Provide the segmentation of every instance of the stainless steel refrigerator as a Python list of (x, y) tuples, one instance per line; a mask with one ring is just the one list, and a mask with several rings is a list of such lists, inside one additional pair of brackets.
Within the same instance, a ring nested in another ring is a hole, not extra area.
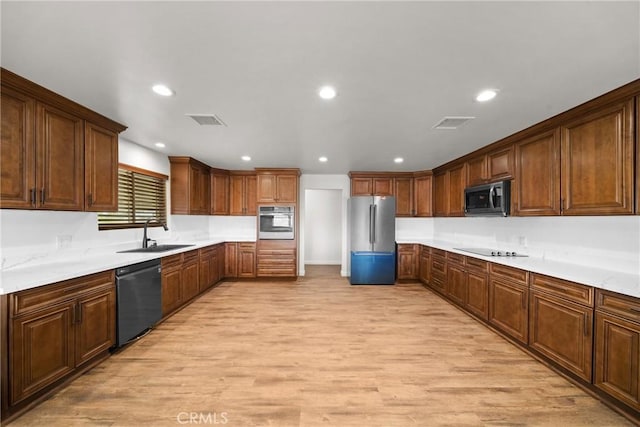
[(394, 284), (396, 271), (395, 214), (395, 197), (387, 196), (359, 196), (349, 198), (350, 249), (351, 253), (351, 269), (350, 284)]

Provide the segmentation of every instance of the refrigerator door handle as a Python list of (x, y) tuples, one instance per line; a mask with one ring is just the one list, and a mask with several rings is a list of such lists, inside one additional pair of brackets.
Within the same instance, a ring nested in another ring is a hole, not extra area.
[(376, 244), (376, 227), (377, 209), (377, 205), (372, 205), (373, 209), (372, 222), (371, 221), (372, 237), (372, 243)]
[(369, 205), (369, 243), (372, 244), (373, 244), (373, 233), (374, 235), (373, 228), (373, 209), (374, 205)]

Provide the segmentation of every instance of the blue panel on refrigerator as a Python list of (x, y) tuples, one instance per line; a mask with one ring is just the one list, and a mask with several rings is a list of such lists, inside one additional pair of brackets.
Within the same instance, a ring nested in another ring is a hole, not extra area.
[(351, 272), (350, 283), (353, 285), (363, 284), (374, 285), (393, 285), (395, 282), (395, 273), (396, 269), (395, 252), (367, 252), (363, 251), (357, 252), (351, 251)]

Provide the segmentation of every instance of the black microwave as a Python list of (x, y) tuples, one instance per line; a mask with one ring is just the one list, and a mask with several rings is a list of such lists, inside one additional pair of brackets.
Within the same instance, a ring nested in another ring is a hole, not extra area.
[(510, 181), (502, 181), (498, 182), (465, 188), (465, 216), (508, 216), (510, 213)]

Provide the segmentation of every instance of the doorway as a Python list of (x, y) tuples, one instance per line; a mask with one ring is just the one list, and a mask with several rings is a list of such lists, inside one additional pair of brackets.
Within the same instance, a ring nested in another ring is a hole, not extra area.
[[(342, 190), (336, 189), (306, 189), (305, 194), (304, 251), (305, 265), (340, 266), (342, 262), (342, 231), (343, 227), (342, 220)], [(339, 277), (340, 269), (336, 268), (337, 273)]]

